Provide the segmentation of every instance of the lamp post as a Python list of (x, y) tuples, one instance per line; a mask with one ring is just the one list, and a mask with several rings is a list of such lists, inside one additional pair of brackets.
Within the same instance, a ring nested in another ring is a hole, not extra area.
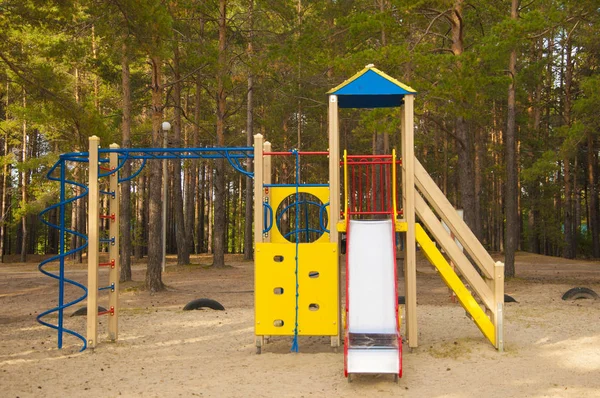
[[(166, 223), (167, 197), (168, 187), (167, 180), (168, 176), (167, 169), (167, 160), (163, 159), (163, 165), (162, 208), (162, 247), (163, 251), (162, 262), (162, 271), (164, 272), (166, 268)], [(168, 133), (171, 128), (171, 124), (166, 121), (162, 123), (163, 137), (163, 148), (167, 148), (167, 139)]]

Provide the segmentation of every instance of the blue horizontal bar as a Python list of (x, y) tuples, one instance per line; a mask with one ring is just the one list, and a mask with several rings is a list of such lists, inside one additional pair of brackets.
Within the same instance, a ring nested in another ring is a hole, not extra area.
[(106, 290), (110, 290), (114, 291), (114, 287), (115, 285), (114, 283), (110, 283), (112, 284), (104, 287), (102, 287), (98, 288), (98, 291)]
[(113, 198), (115, 198), (115, 192), (113, 191), (106, 191), (100, 190), (99, 192), (102, 194), (110, 195)]

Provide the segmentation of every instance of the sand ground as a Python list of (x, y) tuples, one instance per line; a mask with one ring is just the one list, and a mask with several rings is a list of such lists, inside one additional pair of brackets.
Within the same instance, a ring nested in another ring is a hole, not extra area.
[[(255, 354), (253, 334), (253, 264), (235, 256), (228, 257), (229, 268), (218, 270), (197, 266), (178, 267), (170, 264), (162, 278), (169, 288), (167, 292), (151, 295), (140, 288), (145, 272), (144, 264), (134, 265), (134, 281), (122, 286), (119, 343), (105, 342), (106, 320), (102, 319), (100, 327), (101, 344), (94, 350), (78, 353), (79, 340), (66, 336), (63, 350), (56, 349), (57, 333), (36, 323), (35, 315), (57, 304), (57, 283), (37, 272), (37, 263), (0, 264), (0, 397), (102, 397), (125, 396), (159, 397), (184, 396), (231, 397), (366, 397), (376, 396), (439, 397), (600, 397), (600, 300), (562, 301), (561, 295), (571, 287), (586, 286), (600, 293), (600, 262), (574, 261), (521, 253), (517, 258), (517, 278), (506, 281), (506, 292), (519, 301), (505, 306), (505, 352), (499, 353), (488, 343), (458, 304), (450, 302), (447, 288), (429, 265), (420, 259), (418, 270), (418, 301), (419, 347), (411, 351), (404, 349), (404, 376), (396, 385), (390, 376), (357, 376), (351, 384), (343, 377), (343, 352), (332, 352), (327, 337), (300, 338), (300, 354), (290, 353), (291, 337), (273, 337), (260, 356)], [(181, 311), (190, 300), (202, 297), (216, 299), (225, 306), (226, 311)], [(64, 325), (85, 334), (85, 317), (67, 317)], [(86, 271), (81, 265), (68, 265), (68, 276), (80, 281), (85, 281)], [(210, 264), (210, 257), (195, 257), (196, 264)]]

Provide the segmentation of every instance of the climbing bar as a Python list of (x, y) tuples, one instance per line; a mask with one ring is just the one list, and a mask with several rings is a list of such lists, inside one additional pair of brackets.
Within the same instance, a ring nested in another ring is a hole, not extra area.
[(105, 215), (103, 214), (99, 215), (99, 218), (102, 219), (109, 219), (113, 221), (115, 221), (115, 214), (113, 213), (109, 215)]
[(102, 194), (108, 195), (112, 197), (113, 199), (115, 196), (115, 192), (113, 191), (106, 191), (100, 190), (99, 193)]
[(101, 238), (99, 239), (100, 243), (110, 243), (112, 245), (116, 244), (115, 243), (115, 237), (110, 237), (112, 238)]
[(309, 151), (297, 152), (293, 152), (289, 151), (291, 152), (264, 152), (263, 155), (266, 156), (287, 156), (296, 155), (296, 154), (301, 156), (318, 155), (329, 155), (329, 153), (328, 152), (318, 151)]
[(109, 267), (114, 269), (115, 267), (115, 261), (116, 260), (112, 259), (108, 262), (103, 262), (98, 264), (99, 267)]
[(114, 307), (111, 306), (109, 310), (103, 311), (99, 311), (98, 313), (99, 317), (101, 315), (111, 314), (109, 315), (114, 315)]
[(109, 172), (113, 171), (113, 169), (109, 167), (99, 166), (99, 169), (103, 171), (109, 171)]
[[(263, 230), (263, 234), (267, 234), (271, 229), (273, 225), (273, 210), (269, 203), (265, 202), (263, 202), (263, 207), (265, 211), (263, 213), (264, 218), (263, 221), (264, 228)], [(267, 215), (267, 213), (269, 217), (267, 220)]]
[(116, 284), (112, 283), (111, 284), (107, 286), (101, 287), (98, 288), (98, 291), (107, 290), (115, 291), (114, 290), (115, 285)]

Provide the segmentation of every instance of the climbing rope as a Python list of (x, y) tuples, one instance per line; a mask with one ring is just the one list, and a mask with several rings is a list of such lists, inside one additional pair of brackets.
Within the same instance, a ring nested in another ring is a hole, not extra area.
[(296, 204), (295, 209), (295, 273), (296, 282), (295, 303), (295, 319), (294, 336), (291, 349), (291, 352), (299, 352), (298, 339), (298, 334), (299, 292), (299, 283), (298, 281), (299, 277), (298, 273), (299, 267), (299, 220), (300, 216), (299, 211), (299, 186), (300, 182), (299, 165), (299, 156), (298, 152), (295, 148), (292, 152), (295, 157), (295, 200)]

